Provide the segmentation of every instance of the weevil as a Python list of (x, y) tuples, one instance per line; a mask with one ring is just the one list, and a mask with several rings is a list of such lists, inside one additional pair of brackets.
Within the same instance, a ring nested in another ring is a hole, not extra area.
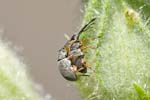
[(93, 22), (97, 19), (95, 18), (93, 18), (93, 19), (89, 21), (90, 22), (86, 24), (77, 34), (73, 34), (71, 38), (67, 42), (58, 52), (58, 67), (61, 74), (64, 78), (70, 81), (76, 81), (77, 79), (77, 77), (76, 72), (85, 73), (87, 72), (87, 70), (88, 64), (87, 66), (85, 59), (84, 61), (84, 56), (83, 49), (87, 48), (88, 47), (84, 46), (83, 45), (79, 39), (79, 38), (81, 34), (82, 33), (87, 30), (90, 25), (94, 23)]

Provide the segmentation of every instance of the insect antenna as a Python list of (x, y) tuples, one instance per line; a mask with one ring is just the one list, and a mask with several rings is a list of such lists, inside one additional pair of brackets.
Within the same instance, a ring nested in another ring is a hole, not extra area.
[(90, 20), (78, 33), (79, 34), (74, 34), (71, 38), (70, 40), (78, 40), (81, 33), (85, 31), (89, 28), (89, 26), (93, 24), (93, 22), (97, 19), (95, 18), (94, 18)]
[(93, 22), (97, 19), (95, 18), (92, 19), (79, 31), (77, 39), (79, 38), (80, 34), (88, 29), (91, 24), (92, 26)]

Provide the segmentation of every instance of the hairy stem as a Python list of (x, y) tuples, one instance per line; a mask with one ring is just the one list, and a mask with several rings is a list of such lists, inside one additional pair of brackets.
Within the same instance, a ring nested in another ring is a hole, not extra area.
[[(146, 10), (149, 9), (150, 11), (150, 4), (145, 0), (141, 1), (141, 0), (89, 0), (85, 0), (85, 13), (83, 23), (84, 24), (94, 17), (98, 18), (97, 19), (94, 25), (87, 31), (81, 37), (81, 42), (83, 38), (93, 37), (97, 38), (87, 43), (87, 45), (92, 45), (96, 47), (96, 49), (87, 50), (86, 57), (87, 63), (91, 64), (91, 69), (88, 70), (90, 75), (89, 77), (80, 77), (79, 81), (77, 81), (77, 85), (82, 95), (85, 100), (150, 100), (150, 41), (150, 34), (148, 22), (149, 22), (148, 16), (149, 12)], [(133, 5), (133, 1), (137, 2)]]

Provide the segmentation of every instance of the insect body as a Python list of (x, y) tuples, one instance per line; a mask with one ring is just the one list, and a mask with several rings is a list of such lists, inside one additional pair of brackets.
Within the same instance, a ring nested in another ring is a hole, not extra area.
[(86, 65), (86, 61), (84, 59), (84, 53), (82, 52), (82, 48), (84, 47), (80, 41), (79, 42), (79, 38), (80, 34), (84, 32), (88, 27), (90, 25), (94, 22), (96, 18), (94, 18), (80, 30), (78, 34), (74, 34), (70, 39), (64, 46), (64, 47), (59, 50), (58, 55), (58, 64), (59, 70), (62, 76), (66, 79), (72, 81), (76, 81), (77, 79), (77, 77), (76, 72), (85, 73), (87, 72), (87, 68), (88, 66)]

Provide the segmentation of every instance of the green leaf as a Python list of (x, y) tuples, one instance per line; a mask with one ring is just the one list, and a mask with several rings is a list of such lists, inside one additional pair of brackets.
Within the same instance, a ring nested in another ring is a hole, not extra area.
[(150, 100), (150, 95), (146, 93), (145, 93), (144, 89), (141, 88), (141, 87), (134, 83), (133, 85), (135, 90), (136, 90), (136, 91), (138, 95), (138, 100)]

